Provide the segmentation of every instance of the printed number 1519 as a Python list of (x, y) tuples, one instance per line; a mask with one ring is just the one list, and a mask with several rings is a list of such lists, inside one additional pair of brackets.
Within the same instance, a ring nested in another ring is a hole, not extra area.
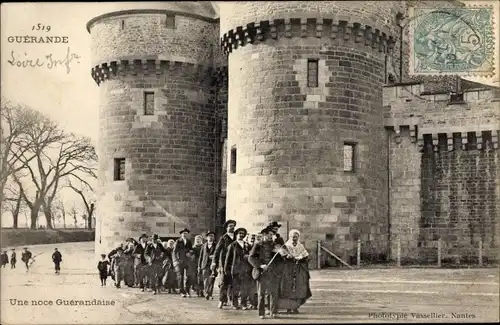
[(49, 25), (43, 25), (39, 23), (40, 24), (34, 25), (33, 24), (32, 30), (40, 30), (48, 32), (51, 30), (51, 26)]

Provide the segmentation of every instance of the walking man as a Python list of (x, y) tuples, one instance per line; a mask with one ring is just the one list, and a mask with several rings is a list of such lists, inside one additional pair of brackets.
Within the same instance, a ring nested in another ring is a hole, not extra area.
[(145, 253), (147, 246), (147, 234), (142, 234), (139, 238), (139, 244), (135, 246), (133, 253), (134, 259), (134, 282), (135, 286), (139, 286), (142, 292), (144, 291), (146, 282), (146, 273), (148, 265), (146, 261)]
[[(236, 241), (229, 245), (225, 263), (224, 272), (231, 275), (232, 283), (232, 294), (231, 292), (232, 300), (232, 305), (234, 309), (240, 309), (247, 310), (247, 303), (249, 299), (249, 293), (251, 282), (251, 266), (248, 262), (249, 253), (251, 248), (249, 244), (244, 239), (247, 234), (247, 230), (244, 228), (239, 228), (235, 231), (236, 237)], [(238, 296), (241, 300), (241, 308), (238, 300)]]
[(275, 244), (283, 246), (285, 243), (284, 239), (280, 236), (279, 231), (279, 227), (280, 229), (282, 225), (275, 221), (272, 221), (268, 226), (274, 233), (274, 240)]
[(166, 251), (161, 242), (158, 235), (154, 234), (152, 239), (152, 243), (147, 246), (145, 253), (149, 262), (149, 273), (148, 277), (150, 287), (155, 295), (158, 293), (158, 287), (160, 283), (161, 275), (163, 271), (163, 262)]
[(215, 249), (215, 233), (209, 230), (206, 235), (207, 242), (203, 244), (200, 254), (198, 265), (198, 272), (202, 274), (203, 280), (204, 294), (207, 300), (211, 298), (213, 299), (212, 295), (214, 278), (215, 278), (213, 272), (210, 268), (214, 257)]
[(190, 286), (186, 285), (187, 279), (187, 275), (189, 259), (187, 255), (189, 251), (193, 248), (191, 241), (187, 237), (190, 232), (187, 228), (180, 231), (181, 238), (176, 241), (172, 256), (173, 264), (175, 270), (177, 275), (177, 281), (181, 296), (185, 298), (186, 296), (190, 297), (190, 292), (189, 287)]
[(279, 286), (279, 278), (275, 272), (275, 266), (270, 263), (275, 253), (273, 252), (274, 246), (273, 236), (274, 234), (273, 230), (269, 228), (264, 228), (261, 232), (263, 236), (262, 241), (255, 244), (252, 248), (248, 259), (253, 268), (258, 270), (260, 274), (257, 280), (258, 306), (258, 313), (260, 318), (265, 318), (265, 300), (266, 292), (268, 292), (270, 296), (270, 318), (276, 318)]
[(31, 257), (32, 259), (32, 254), (25, 246), (24, 251), (22, 254), (21, 260), (25, 263), (27, 273), (29, 270), (29, 264)]
[(62, 256), (60, 252), (59, 252), (57, 248), (55, 248), (55, 250), (53, 254), (52, 255), (52, 259), (55, 266), (55, 272), (56, 274), (60, 274), (60, 264), (62, 261)]
[(17, 261), (15, 249), (13, 247), (12, 250), (11, 257), (10, 259), (11, 269), (14, 269), (16, 266)]
[(4, 251), (1, 256), (1, 263), (3, 268), (5, 268), (6, 265), (9, 264), (9, 258), (7, 252), (8, 251)]
[(123, 253), (123, 249), (121, 246), (116, 249), (116, 252), (113, 257), (113, 264), (115, 285), (117, 289), (121, 287), (121, 281), (124, 280), (125, 272), (125, 256)]
[(220, 268), (221, 272), (220, 273), (222, 277), (221, 279), (218, 308), (222, 309), (223, 306), (227, 304), (229, 297), (229, 287), (231, 284), (231, 275), (223, 272), (228, 246), (236, 240), (236, 238), (234, 234), (234, 230), (236, 225), (236, 221), (232, 220), (225, 221), (224, 228), (226, 229), (226, 233), (221, 237), (216, 247), (214, 259), (211, 266), (212, 271), (216, 270)]

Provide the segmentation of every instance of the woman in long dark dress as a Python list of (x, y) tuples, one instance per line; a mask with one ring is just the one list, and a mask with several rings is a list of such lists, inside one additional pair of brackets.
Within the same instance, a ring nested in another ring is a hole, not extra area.
[(294, 229), (289, 232), (289, 238), (284, 247), (286, 254), (284, 261), (285, 263), (280, 285), (280, 308), (287, 309), (287, 313), (298, 313), (298, 309), (302, 305), (312, 296), (310, 288), (310, 276), (308, 268), (308, 258), (309, 254), (305, 248), (300, 242), (300, 231)]

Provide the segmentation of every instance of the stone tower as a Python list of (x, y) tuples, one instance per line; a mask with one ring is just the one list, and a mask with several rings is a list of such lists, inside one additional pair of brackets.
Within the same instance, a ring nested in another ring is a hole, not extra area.
[(384, 129), (384, 113), (382, 107), (382, 88), (384, 84), (386, 56), (400, 33), (395, 21), (403, 6), (397, 1), (380, 2), (354, 1), (319, 1), (301, 2), (278, 1), (274, 2), (220, 2), (220, 31), (224, 50), (229, 53), (228, 150), (231, 159), (227, 183), (227, 216), (253, 231), (259, 230), (271, 220), (276, 220), (283, 224), (281, 235), (287, 237), (287, 230), (295, 228), (302, 230), (307, 249), (315, 252), (315, 241), (321, 240), (340, 255), (353, 248), (357, 239), (371, 243), (369, 248), (374, 255), (387, 253), (387, 212), (388, 192), (386, 164), (387, 156), (387, 135)]
[(214, 228), (218, 189), (215, 173), (219, 123), (216, 111), (218, 92), (214, 79), (218, 68), (224, 65), (218, 44), (218, 21), (214, 19), (216, 14), (210, 2), (188, 3), (165, 2), (151, 5), (140, 4), (142, 8), (112, 12), (92, 19), (87, 26), (92, 42), (92, 76), (100, 89), (100, 118), (98, 189), (96, 245), (96, 254), (106, 252), (127, 237), (137, 237), (142, 233), (157, 233), (161, 236), (178, 236), (178, 232), (185, 227), (197, 234)]

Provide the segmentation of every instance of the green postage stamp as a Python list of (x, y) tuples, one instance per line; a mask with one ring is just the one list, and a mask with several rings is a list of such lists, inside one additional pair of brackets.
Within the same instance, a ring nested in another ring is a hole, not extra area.
[(499, 73), (495, 69), (497, 65), (499, 48), (498, 43), (498, 35), (496, 22), (497, 16), (494, 6), (473, 6), (475, 7), (444, 8), (440, 9), (432, 8), (412, 8), (409, 13), (410, 75), (447, 75), (492, 77)]

